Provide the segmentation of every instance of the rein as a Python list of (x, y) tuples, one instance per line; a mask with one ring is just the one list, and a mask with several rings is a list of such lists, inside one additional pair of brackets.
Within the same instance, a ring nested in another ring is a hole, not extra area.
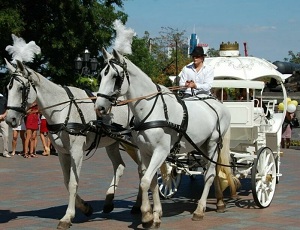
[[(180, 141), (183, 135), (189, 143), (205, 158), (209, 161), (217, 165), (228, 167), (234, 167), (236, 166), (222, 164), (214, 161), (204, 154), (202, 152), (199, 148), (186, 133), (188, 121), (188, 112), (186, 107), (184, 101), (179, 98), (175, 95), (178, 101), (182, 106), (184, 111), (183, 118), (181, 125), (175, 124), (169, 121), (168, 113), (166, 104), (164, 100), (163, 95), (159, 86), (157, 85), (158, 92), (149, 95), (136, 98), (120, 102), (116, 101), (121, 92), (121, 88), (124, 81), (125, 75), (127, 79), (130, 86), (129, 75), (127, 69), (127, 65), (125, 61), (122, 63), (114, 59), (108, 60), (108, 68), (110, 66), (117, 72), (115, 87), (119, 87), (113, 92), (110, 95), (98, 93), (96, 97), (102, 97), (110, 101), (112, 106), (115, 106), (143, 99), (154, 96), (156, 96), (154, 103), (148, 114), (138, 125), (132, 125), (132, 129), (137, 131), (155, 128), (167, 127), (171, 128), (179, 133), (179, 137), (173, 146), (171, 152), (179, 152), (180, 148)], [(165, 118), (166, 120), (153, 121), (149, 122), (145, 122), (150, 115), (153, 111), (157, 101), (159, 97), (160, 94), (163, 103)], [(217, 144), (215, 152), (218, 150), (220, 152), (222, 145), (222, 136), (220, 130), (220, 126), (219, 117), (217, 112), (212, 106), (205, 102), (217, 115), (218, 130), (219, 136), (219, 140)], [(119, 65), (123, 69), (124, 73), (122, 76), (117, 69), (114, 64)], [(179, 89), (184, 87), (175, 87)], [(217, 99), (213, 97), (207, 97), (215, 99)], [(133, 124), (133, 118), (131, 122)], [(200, 101), (201, 98), (198, 97)], [(108, 69), (105, 70), (108, 71)], [(119, 82), (116, 81), (119, 80)]]
[[(116, 102), (117, 107), (118, 105), (122, 105), (132, 102), (144, 99), (155, 96), (159, 94), (169, 94), (173, 92), (157, 92), (143, 96), (135, 98), (119, 101)], [(175, 86), (173, 87), (168, 87), (169, 90), (173, 91), (187, 88), (184, 86)]]

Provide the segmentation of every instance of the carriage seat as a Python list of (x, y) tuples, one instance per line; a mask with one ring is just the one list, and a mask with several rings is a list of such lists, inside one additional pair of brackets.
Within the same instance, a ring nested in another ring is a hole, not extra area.
[(258, 136), (258, 128), (259, 124), (255, 123), (254, 117), (256, 113), (260, 114), (264, 112), (259, 108), (255, 108), (252, 101), (246, 102), (248, 101), (227, 101), (223, 104), (229, 109), (231, 116), (231, 148), (235, 148), (238, 145), (242, 143), (246, 144), (250, 144), (250, 145), (254, 143)]

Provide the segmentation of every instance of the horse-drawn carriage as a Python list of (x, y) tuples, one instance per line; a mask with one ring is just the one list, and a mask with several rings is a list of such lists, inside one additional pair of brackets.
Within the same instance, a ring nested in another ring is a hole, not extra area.
[[(142, 222), (144, 227), (160, 227), (162, 211), (159, 195), (170, 198), (176, 191), (183, 173), (191, 175), (203, 174), (205, 178), (205, 185), (197, 207), (193, 214), (193, 220), (199, 220), (203, 218), (206, 207), (206, 202), (210, 186), (216, 181), (217, 210), (223, 213), (225, 206), (223, 201), (222, 184), (231, 188), (232, 195), (236, 192), (235, 178), (242, 178), (251, 175), (253, 195), (258, 206), (267, 207), (271, 203), (280, 173), (280, 150), (281, 128), (286, 108), (282, 113), (276, 113), (275, 108), (276, 101), (268, 101), (264, 111), (262, 96), (264, 85), (263, 81), (253, 81), (259, 77), (273, 77), (282, 82), (284, 78), (270, 63), (260, 59), (250, 58), (244, 63), (238, 58), (206, 58), (207, 62), (215, 67), (215, 77), (214, 88), (221, 90), (221, 103), (213, 97), (201, 98), (196, 97), (182, 101), (168, 88), (154, 84), (148, 76), (115, 49), (111, 55), (103, 48), (103, 55), (107, 63), (101, 74), (101, 81), (95, 105), (96, 112), (104, 117), (113, 112), (115, 120), (120, 119), (120, 123), (131, 128), (134, 143), (138, 147), (140, 155), (135, 148), (133, 157), (139, 165), (141, 175), (140, 188), (137, 201), (134, 207), (142, 212)], [(92, 145), (93, 141), (101, 137), (91, 122), (96, 119), (91, 98), (86, 98), (86, 94), (83, 90), (74, 88), (68, 89), (52, 83), (41, 75), (25, 66), (17, 59), (17, 69), (8, 62), (6, 63), (12, 74), (8, 89), (8, 106), (9, 110), (6, 120), (13, 127), (17, 126), (31, 104), (36, 100), (51, 127), (58, 128), (53, 132), (52, 140), (58, 150), (66, 186), (69, 192), (69, 204), (65, 215), (60, 221), (58, 227), (62, 229), (69, 228), (75, 215), (75, 206), (87, 215), (91, 215), (93, 209), (81, 199), (77, 192), (79, 175), (84, 151)], [(114, 194), (119, 180), (125, 167), (119, 152), (120, 139), (114, 139), (112, 134), (101, 139), (100, 146), (105, 147), (113, 163), (115, 173), (106, 197), (104, 212), (112, 211)], [(241, 88), (247, 91), (246, 101), (225, 101), (222, 97), (225, 88)], [(119, 96), (124, 96), (128, 109), (111, 109), (112, 105), (117, 105)], [(148, 190), (152, 190), (153, 208), (150, 204)], [(286, 106), (286, 92), (282, 84), (284, 102)], [(160, 167), (162, 173), (158, 180), (157, 172)], [(130, 120), (131, 112), (135, 119)], [(250, 88), (253, 93), (250, 100)], [(54, 100), (59, 103), (53, 105)]]
[[(230, 127), (231, 133), (230, 148), (233, 172), (239, 178), (251, 178), (253, 198), (258, 207), (264, 208), (269, 206), (274, 195), (276, 183), (278, 183), (281, 175), (280, 170), (280, 162), (281, 152), (280, 148), (282, 124), (285, 117), (285, 111), (277, 111), (277, 99), (264, 99), (263, 91), (265, 87), (264, 78), (274, 78), (281, 83), (282, 89), (282, 97), (285, 103), (287, 98), (286, 91), (282, 83), (286, 77), (276, 70), (272, 64), (264, 60), (252, 57), (219, 57), (215, 58), (207, 58), (206, 62), (214, 67), (215, 79), (213, 86), (214, 93), (218, 95), (220, 101), (229, 109), (231, 116), (231, 122)], [(207, 162), (202, 153), (195, 151), (175, 156), (175, 160), (173, 156), (168, 157), (166, 162), (160, 170), (158, 178), (159, 188), (161, 197), (166, 198), (171, 198), (177, 191), (183, 174), (192, 176), (201, 175), (205, 172), (205, 166)], [(242, 91), (246, 93), (243, 99), (239, 98), (237, 94)], [(232, 93), (231, 97), (227, 94)]]

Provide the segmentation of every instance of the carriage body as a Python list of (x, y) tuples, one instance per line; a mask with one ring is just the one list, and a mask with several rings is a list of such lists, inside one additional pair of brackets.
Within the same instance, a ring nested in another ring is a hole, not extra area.
[[(205, 62), (214, 68), (215, 79), (213, 85), (213, 94), (229, 109), (231, 116), (230, 132), (231, 130), (230, 149), (234, 175), (240, 179), (247, 178), (251, 178), (253, 198), (256, 203), (259, 207), (264, 208), (269, 206), (274, 195), (276, 185), (279, 181), (281, 175), (280, 168), (282, 152), (280, 148), (281, 142), (282, 124), (284, 121), (286, 109), (287, 97), (286, 91), (283, 82), (288, 76), (284, 75), (277, 71), (275, 66), (269, 62), (265, 60), (252, 57), (216, 57), (212, 58), (206, 58)], [(205, 170), (205, 163), (199, 154), (188, 153), (185, 155), (181, 155), (177, 160), (178, 164), (169, 161), (162, 171), (159, 177), (161, 195), (165, 198), (170, 198), (175, 194), (178, 188), (180, 181), (179, 177), (183, 174), (192, 176), (202, 174)], [(264, 89), (265, 87), (264, 78), (274, 78), (282, 85), (282, 96), (284, 104), (284, 111), (278, 111), (276, 104), (278, 103), (276, 99), (264, 99)], [(242, 91), (246, 92), (243, 99), (237, 98), (235, 92)], [(165, 175), (168, 175), (167, 180), (163, 181)], [(230, 98), (228, 92), (233, 92)], [(165, 186), (166, 181), (168, 185)]]
[[(227, 99), (221, 98), (222, 101), (230, 111), (231, 115), (231, 155), (234, 162), (246, 164), (244, 168), (238, 165), (234, 169), (235, 175), (239, 178), (243, 178), (247, 177), (251, 174), (253, 162), (257, 159), (257, 154), (261, 148), (267, 147), (272, 151), (276, 164), (276, 176), (277, 180), (281, 175), (280, 170), (280, 156), (282, 155), (280, 147), (281, 140), (282, 126), (283, 120), (284, 122), (285, 113), (276, 109), (277, 99), (263, 100), (263, 92), (265, 85), (263, 81), (228, 80), (215, 80), (214, 85), (214, 89), (222, 91), (226, 89), (244, 89), (247, 93), (247, 97), (245, 100), (233, 99)], [(253, 94), (249, 95), (251, 91)]]

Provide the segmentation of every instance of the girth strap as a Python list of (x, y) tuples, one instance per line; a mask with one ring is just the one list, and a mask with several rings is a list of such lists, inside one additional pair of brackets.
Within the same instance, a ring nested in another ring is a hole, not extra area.
[[(188, 113), (186, 105), (184, 101), (180, 99), (177, 95), (175, 95), (178, 102), (182, 107), (183, 109), (183, 118), (181, 124), (181, 125), (176, 124), (169, 121), (167, 106), (164, 99), (161, 89), (159, 85), (156, 85), (159, 93), (156, 96), (155, 100), (151, 109), (147, 116), (137, 125), (136, 126), (132, 125), (133, 123), (133, 118), (131, 121), (131, 125), (133, 130), (139, 131), (140, 130), (144, 130), (152, 128), (167, 127), (171, 128), (175, 130), (179, 133), (179, 135), (170, 152), (175, 154), (179, 152), (181, 146), (180, 145), (180, 141), (184, 133), (186, 132), (188, 124)], [(162, 120), (156, 121), (145, 122), (146, 120), (150, 115), (153, 111), (159, 97), (159, 95), (163, 103), (164, 114), (166, 120)]]
[[(67, 131), (69, 134), (78, 135), (87, 135), (84, 133), (89, 130), (90, 126), (90, 125), (87, 124), (84, 118), (84, 116), (74, 97), (73, 93), (71, 91), (68, 87), (63, 87), (65, 90), (70, 100), (70, 103), (68, 113), (66, 118), (65, 119), (64, 123), (56, 124), (48, 124), (48, 130), (53, 133), (56, 133), (63, 130)], [(76, 107), (80, 117), (82, 123), (69, 123), (70, 114), (71, 114), (72, 105), (74, 105)]]

